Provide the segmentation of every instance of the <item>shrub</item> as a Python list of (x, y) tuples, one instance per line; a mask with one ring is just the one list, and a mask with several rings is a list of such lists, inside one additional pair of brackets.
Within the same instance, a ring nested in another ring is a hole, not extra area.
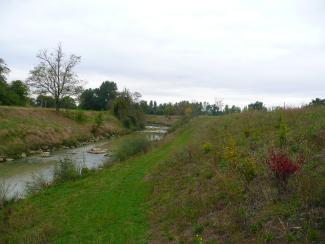
[(212, 149), (212, 145), (209, 143), (204, 143), (202, 146), (202, 148), (203, 152), (207, 154), (207, 153), (211, 152)]
[(240, 163), (239, 164), (238, 169), (242, 177), (248, 182), (252, 181), (257, 175), (256, 168), (256, 164), (254, 160), (249, 158), (247, 159), (241, 159)]
[(269, 153), (268, 159), (266, 161), (267, 164), (273, 172), (277, 180), (279, 186), (283, 187), (281, 188), (286, 188), (289, 176), (293, 174), (300, 169), (300, 168), (304, 161), (304, 158), (300, 155), (297, 159), (295, 163), (284, 153), (280, 151), (273, 149), (271, 149)]
[(103, 114), (102, 113), (98, 113), (95, 118), (95, 125), (97, 128), (101, 126), (102, 125), (104, 120), (103, 119)]
[(34, 179), (30, 182), (27, 182), (26, 185), (26, 190), (27, 194), (33, 194), (41, 191), (48, 187), (50, 183), (41, 175), (37, 175), (35, 174), (31, 177)]
[(76, 121), (81, 123), (87, 121), (87, 117), (83, 111), (78, 111), (75, 117), (75, 119)]
[(140, 152), (146, 152), (149, 147), (150, 143), (148, 139), (145, 135), (137, 134), (139, 135), (134, 135), (124, 138), (122, 142), (118, 145), (115, 151), (115, 158), (121, 161), (125, 160), (131, 156), (136, 154)]
[(59, 160), (55, 166), (53, 178), (53, 181), (56, 183), (63, 182), (71, 180), (74, 180), (80, 177), (81, 175), (81, 170), (72, 160), (68, 158), (64, 158), (64, 159)]
[(230, 136), (228, 136), (224, 145), (223, 146), (223, 158), (229, 167), (236, 168), (239, 160), (240, 159), (238, 150), (237, 149), (235, 140)]
[(104, 122), (103, 115), (102, 113), (98, 113), (95, 117), (94, 120), (94, 124), (93, 124), (91, 132), (96, 135), (96, 134), (101, 126), (102, 126), (103, 122)]

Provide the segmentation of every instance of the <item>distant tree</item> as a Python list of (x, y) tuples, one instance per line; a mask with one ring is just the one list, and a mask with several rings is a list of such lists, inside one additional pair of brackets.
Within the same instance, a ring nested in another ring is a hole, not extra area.
[(169, 119), (172, 114), (173, 116), (174, 111), (173, 110), (173, 106), (170, 102), (169, 104), (166, 104), (164, 111), (164, 115), (168, 117)]
[(134, 127), (139, 128), (143, 128), (144, 126), (144, 114), (141, 108), (141, 104), (140, 101), (138, 101), (134, 100), (135, 95), (129, 92), (129, 91), (125, 89), (124, 91), (119, 93), (117, 97), (114, 101), (113, 108), (114, 115), (120, 120), (121, 120), (123, 124), (126, 128), (130, 128)]
[(36, 99), (36, 105), (41, 107), (48, 108), (54, 108), (55, 106), (55, 101), (53, 97), (44, 95), (40, 94), (42, 95), (38, 95)]
[(80, 99), (79, 97), (80, 102), (79, 107), (83, 109), (92, 110), (98, 110), (99, 106), (98, 107), (97, 100), (98, 100), (96, 96), (95, 95), (96, 91), (90, 88), (85, 90), (84, 90), (80, 96)]
[(261, 111), (265, 111), (268, 109), (264, 106), (263, 102), (257, 101), (254, 103), (252, 103), (248, 105), (248, 110), (256, 110)]
[(312, 100), (309, 105), (313, 106), (318, 105), (325, 105), (325, 99), (316, 98)]
[(27, 84), (34, 89), (35, 93), (41, 93), (50, 95), (54, 98), (55, 102), (55, 107), (57, 111), (60, 109), (62, 98), (66, 96), (73, 96), (77, 95), (82, 91), (81, 82), (73, 71), (74, 67), (80, 62), (81, 57), (73, 54), (68, 57), (63, 53), (61, 44), (59, 44), (57, 48), (51, 54), (46, 50), (40, 51), (37, 57), (40, 61), (40, 62), (34, 69), (30, 71), (30, 76), (27, 80)]
[(215, 98), (215, 107), (217, 114), (221, 114), (223, 109), (224, 104), (222, 99), (219, 99)]
[(11, 104), (14, 105), (25, 106), (29, 101), (28, 92), (29, 90), (27, 85), (20, 80), (15, 80), (14, 82), (13, 80), (9, 86), (9, 91), (11, 95)]
[(2, 58), (0, 58), (0, 104), (8, 105), (7, 104), (8, 85), (6, 81), (6, 76), (9, 74), (10, 70)]
[(1, 57), (0, 60), (0, 82), (6, 82), (7, 78), (6, 80), (6, 75), (8, 75), (10, 71), (10, 70), (7, 65)]
[(240, 107), (238, 107), (234, 105), (231, 107), (230, 107), (227, 105), (225, 105), (224, 109), (224, 113), (227, 114), (233, 113), (237, 113), (241, 112), (241, 111)]
[(114, 99), (117, 97), (117, 86), (115, 82), (111, 81), (104, 81), (97, 92), (99, 102), (99, 106), (101, 110), (106, 110), (112, 107)]
[(90, 88), (83, 91), (80, 97), (80, 108), (86, 109), (97, 110), (106, 110), (112, 108), (114, 99), (116, 98), (118, 93), (117, 90), (117, 86), (115, 82), (111, 81), (104, 81), (99, 88), (92, 89)]
[(241, 108), (237, 106), (233, 105), (230, 109), (230, 112), (233, 113), (240, 113), (241, 112)]
[(149, 106), (147, 102), (148, 101), (142, 100), (140, 102), (140, 107), (142, 111), (146, 114), (150, 113), (149, 112)]
[(76, 109), (77, 107), (75, 100), (76, 99), (71, 98), (73, 97), (65, 96), (67, 97), (63, 97), (61, 101), (61, 106), (62, 108), (71, 109)]

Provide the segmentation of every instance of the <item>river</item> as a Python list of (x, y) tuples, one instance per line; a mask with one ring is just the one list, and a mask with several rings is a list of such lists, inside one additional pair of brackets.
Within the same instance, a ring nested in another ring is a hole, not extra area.
[[(123, 137), (119, 137), (100, 141), (80, 147), (71, 149), (63, 149), (51, 152), (49, 157), (42, 157), (38, 155), (28, 157), (8, 162), (0, 163), (0, 187), (5, 188), (7, 197), (9, 198), (14, 197), (20, 198), (25, 196), (26, 192), (26, 183), (33, 181), (35, 176), (40, 176), (48, 181), (52, 180), (55, 163), (59, 160), (65, 158), (70, 158), (78, 165), (92, 169), (100, 168), (106, 163), (110, 161), (112, 149), (116, 140), (118, 140)], [(168, 127), (152, 125), (147, 127), (143, 130), (134, 133), (143, 133), (147, 136), (149, 140), (154, 141), (159, 140), (166, 134)], [(100, 148), (108, 150), (106, 154), (93, 154), (88, 152), (94, 148)]]

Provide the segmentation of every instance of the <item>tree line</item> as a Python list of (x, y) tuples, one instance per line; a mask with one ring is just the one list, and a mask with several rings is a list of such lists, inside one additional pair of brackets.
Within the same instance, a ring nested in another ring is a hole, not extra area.
[[(137, 121), (141, 121), (142, 114), (161, 115), (169, 116), (176, 115), (218, 115), (234, 113), (238, 113), (242, 111), (253, 110), (268, 111), (263, 102), (257, 101), (248, 105), (242, 109), (234, 105), (224, 105), (222, 100), (217, 100), (212, 104), (205, 102), (196, 102), (182, 101), (174, 103), (161, 103), (159, 104), (155, 101), (149, 101), (141, 100), (141, 94), (135, 92), (133, 93), (127, 90), (119, 91), (117, 85), (114, 81), (105, 81), (97, 88), (92, 88), (84, 89), (82, 81), (74, 71), (75, 66), (80, 63), (81, 57), (73, 54), (68, 55), (63, 52), (61, 44), (51, 52), (44, 50), (40, 51), (36, 56), (40, 63), (30, 71), (30, 75), (25, 82), (18, 80), (7, 83), (7, 76), (10, 71), (4, 60), (0, 58), (0, 105), (31, 106), (50, 108), (54, 108), (58, 111), (62, 108), (72, 109), (99, 110), (111, 110), (127, 126), (139, 126)], [(325, 99), (316, 98), (308, 105), (325, 105)]]

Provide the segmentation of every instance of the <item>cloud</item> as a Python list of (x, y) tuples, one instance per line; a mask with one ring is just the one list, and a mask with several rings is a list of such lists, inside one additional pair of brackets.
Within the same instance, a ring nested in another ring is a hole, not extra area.
[(325, 4), (320, 0), (263, 1), (259, 0), (242, 1), (238, 0), (197, 2), (190, 0), (167, 1), (132, 0), (108, 1), (101, 0), (85, 1), (62, 1), (21, 0), (7, 1), (2, 0), (0, 12), (0, 27), (2, 31), (0, 39), (0, 54), (12, 69), (11, 78), (25, 79), (28, 72), (37, 62), (35, 56), (39, 49), (55, 47), (60, 40), (66, 52), (82, 55), (82, 62), (77, 69), (81, 78), (87, 79), (89, 88), (97, 86), (104, 80), (115, 80), (121, 88), (126, 87), (141, 92), (146, 99), (155, 99), (159, 101), (176, 101), (180, 99), (192, 99), (213, 101), (215, 96), (223, 97), (230, 103), (244, 104), (258, 99), (265, 100), (271, 105), (286, 102), (297, 104), (317, 96), (323, 97), (325, 72), (325, 31), (323, 27)]

